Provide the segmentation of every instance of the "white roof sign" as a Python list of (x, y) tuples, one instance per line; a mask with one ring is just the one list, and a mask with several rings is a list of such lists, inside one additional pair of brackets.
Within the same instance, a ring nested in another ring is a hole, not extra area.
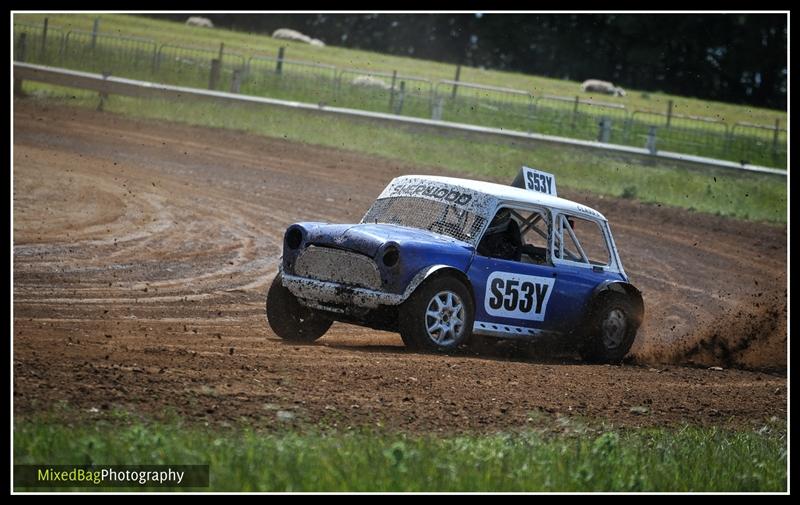
[(557, 196), (556, 184), (554, 175), (543, 171), (525, 166), (523, 166), (511, 186), (523, 188), (528, 190), (535, 191), (553, 196)]

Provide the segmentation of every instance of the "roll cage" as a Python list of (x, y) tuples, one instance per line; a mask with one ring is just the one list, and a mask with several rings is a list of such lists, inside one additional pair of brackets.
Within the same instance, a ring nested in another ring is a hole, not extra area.
[[(587, 215), (578, 215), (551, 208), (520, 202), (501, 202), (494, 211), (493, 216), (501, 209), (508, 208), (519, 226), (520, 234), (524, 237), (527, 232), (533, 232), (546, 242), (546, 262), (551, 265), (565, 264), (577, 267), (600, 269), (619, 272), (625, 274), (607, 221)], [(590, 222), (597, 226), (602, 234), (602, 243), (608, 254), (608, 263), (592, 261), (584, 248), (571, 223), (574, 218)], [(522, 213), (531, 213), (526, 216)]]

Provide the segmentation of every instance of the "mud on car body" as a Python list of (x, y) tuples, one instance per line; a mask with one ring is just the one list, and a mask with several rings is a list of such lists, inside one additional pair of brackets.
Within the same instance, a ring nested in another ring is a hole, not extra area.
[(422, 349), (446, 350), (488, 339), (513, 339), (534, 342), (545, 341), (575, 347), (587, 361), (615, 362), (622, 359), (631, 347), (645, 312), (640, 291), (630, 283), (623, 267), (607, 221), (597, 210), (557, 197), (553, 175), (523, 166), (512, 186), (462, 179), (427, 176), (404, 176), (393, 179), (358, 224), (294, 223), (286, 229), (279, 271), (269, 289), (266, 306), (268, 322), (275, 333), (282, 339), (311, 342), (321, 337), (335, 320), (399, 333), (407, 347)]

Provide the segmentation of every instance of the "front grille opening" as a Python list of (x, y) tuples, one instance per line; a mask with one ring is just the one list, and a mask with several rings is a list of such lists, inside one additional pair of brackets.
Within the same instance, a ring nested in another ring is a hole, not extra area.
[(358, 287), (373, 289), (379, 289), (381, 285), (381, 278), (377, 267), (372, 259), (364, 255), (349, 251), (319, 246), (309, 246), (299, 255), (295, 265), (295, 274), (304, 277)]

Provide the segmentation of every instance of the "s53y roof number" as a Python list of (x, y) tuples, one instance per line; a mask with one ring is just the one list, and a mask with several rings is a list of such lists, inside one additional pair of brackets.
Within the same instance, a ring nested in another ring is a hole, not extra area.
[(555, 181), (555, 175), (525, 166), (523, 166), (521, 172), (524, 178), (524, 188), (530, 190), (546, 194), (553, 196), (557, 196), (557, 193)]

